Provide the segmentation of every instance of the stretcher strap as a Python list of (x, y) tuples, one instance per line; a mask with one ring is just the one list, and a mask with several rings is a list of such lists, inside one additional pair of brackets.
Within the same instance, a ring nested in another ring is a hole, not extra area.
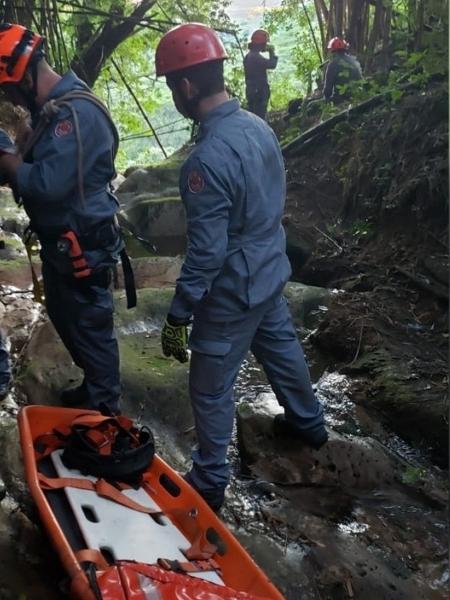
[(75, 478), (50, 478), (40, 473), (38, 474), (40, 485), (43, 490), (54, 490), (68, 487), (96, 492), (95, 493), (99, 496), (117, 503), (138, 512), (156, 516), (163, 514), (162, 511), (153, 509), (134, 501), (112, 485), (102, 478), (94, 482), (87, 479)]
[(173, 509), (169, 514), (175, 521), (189, 540), (192, 540), (191, 545), (184, 553), (188, 560), (207, 560), (211, 558), (216, 554), (218, 549), (216, 545), (208, 541), (205, 531), (199, 525), (196, 514), (183, 509)]
[(220, 575), (220, 566), (215, 560), (211, 559), (191, 561), (182, 561), (159, 558), (157, 562), (159, 566), (166, 570), (181, 573), (201, 573), (209, 571), (217, 571)]

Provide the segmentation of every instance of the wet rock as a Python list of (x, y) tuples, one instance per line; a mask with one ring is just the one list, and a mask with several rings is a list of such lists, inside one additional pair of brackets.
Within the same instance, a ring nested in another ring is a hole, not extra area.
[(21, 371), (19, 374), (17, 383), (19, 388), (24, 392), (30, 404), (58, 404), (59, 396), (62, 390), (77, 383), (80, 377), (79, 369), (74, 364), (51, 323), (47, 321), (36, 327), (31, 336), (23, 358)]
[[(3, 285), (9, 285), (17, 287), (21, 289), (29, 287), (32, 282), (31, 272), (24, 245), (18, 234), (2, 230), (0, 232), (0, 280)], [(40, 274), (40, 265), (36, 264), (36, 272)]]
[(154, 249), (156, 254), (165, 255), (175, 255), (183, 252), (186, 244), (186, 221), (184, 207), (178, 197), (153, 197), (145, 194), (136, 196), (128, 203), (124, 213), (125, 217), (130, 224), (133, 232), (147, 241)]
[(315, 316), (312, 314), (316, 312), (326, 313), (328, 305), (332, 297), (333, 293), (326, 289), (294, 282), (288, 282), (284, 290), (284, 293), (289, 303), (289, 307), (293, 318), (297, 326), (301, 326), (310, 325), (307, 318)]
[(21, 454), (16, 418), (8, 415), (2, 415), (0, 419), (0, 451), (2, 458), (0, 465), (0, 479), (9, 496), (17, 501), (23, 501), (28, 495), (24, 478), (23, 462)]
[(438, 314), (425, 309), (422, 315), (423, 324), (416, 323), (416, 317), (409, 313), (409, 291), (400, 290), (400, 299), (376, 299), (370, 294), (341, 294), (333, 296), (325, 317), (309, 338), (314, 347), (328, 357), (328, 363), (353, 379), (351, 395), (353, 402), (378, 415), (378, 420), (407, 441), (431, 453), (437, 464), (446, 467), (448, 463), (448, 399), (446, 393), (448, 368), (446, 359), (447, 331), (444, 312)]
[(125, 205), (130, 197), (124, 195), (157, 194), (161, 197), (175, 194), (175, 196), (178, 192), (179, 164), (167, 162), (160, 165), (143, 168), (134, 169), (125, 180), (117, 189), (117, 193), (121, 202), (125, 201)]
[[(0, 563), (0, 576), (1, 588), (0, 597), (4, 600), (16, 600), (20, 598), (26, 598), (30, 600), (59, 600), (62, 596), (55, 583), (61, 575), (59, 566), (54, 557), (50, 564), (49, 557), (51, 551), (47, 541), (36, 525), (20, 510), (18, 505), (8, 496), (0, 502), (0, 555), (2, 559)], [(51, 573), (51, 577), (45, 577), (43, 573)]]
[(395, 466), (379, 444), (370, 439), (347, 437), (331, 431), (328, 443), (318, 451), (310, 449), (294, 438), (279, 438), (273, 435), (273, 418), (275, 414), (282, 412), (274, 394), (270, 393), (259, 394), (255, 404), (241, 403), (238, 408), (238, 433), (241, 453), (255, 475), (276, 483), (287, 485), (300, 485), (329, 486), (351, 488), (372, 488), (394, 480), (396, 471)]

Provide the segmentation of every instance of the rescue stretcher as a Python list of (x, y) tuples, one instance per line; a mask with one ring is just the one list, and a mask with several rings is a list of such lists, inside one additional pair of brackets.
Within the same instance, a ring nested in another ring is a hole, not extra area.
[(112, 485), (67, 467), (61, 459), (62, 449), (56, 449), (45, 455), (37, 449), (38, 441), (58, 428), (67, 427), (77, 418), (98, 415), (95, 411), (44, 406), (28, 406), (20, 410), (18, 421), (26, 478), (43, 523), (69, 577), (71, 598), (82, 600), (283, 600), (283, 597), (217, 516), (183, 478), (156, 455), (138, 487)]

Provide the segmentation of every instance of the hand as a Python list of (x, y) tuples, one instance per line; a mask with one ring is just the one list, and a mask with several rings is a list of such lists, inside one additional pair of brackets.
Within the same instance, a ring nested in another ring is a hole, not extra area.
[(267, 44), (266, 46), (266, 50), (271, 54), (273, 54), (275, 53), (275, 49), (273, 45), (271, 44)]
[(187, 323), (178, 324), (178, 325), (173, 324), (173, 319), (168, 315), (163, 327), (161, 334), (161, 342), (164, 355), (168, 357), (172, 356), (181, 363), (187, 362), (189, 358), (187, 350), (188, 335), (187, 328)]

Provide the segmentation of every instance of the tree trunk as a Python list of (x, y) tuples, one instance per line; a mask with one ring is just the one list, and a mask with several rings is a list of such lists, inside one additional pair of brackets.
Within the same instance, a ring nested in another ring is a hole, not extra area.
[(322, 10), (320, 4), (320, 0), (314, 0), (314, 3), (316, 12), (316, 16), (318, 23), (321, 39), (322, 52), (325, 56), (326, 50), (326, 34), (324, 28), (324, 19)]

